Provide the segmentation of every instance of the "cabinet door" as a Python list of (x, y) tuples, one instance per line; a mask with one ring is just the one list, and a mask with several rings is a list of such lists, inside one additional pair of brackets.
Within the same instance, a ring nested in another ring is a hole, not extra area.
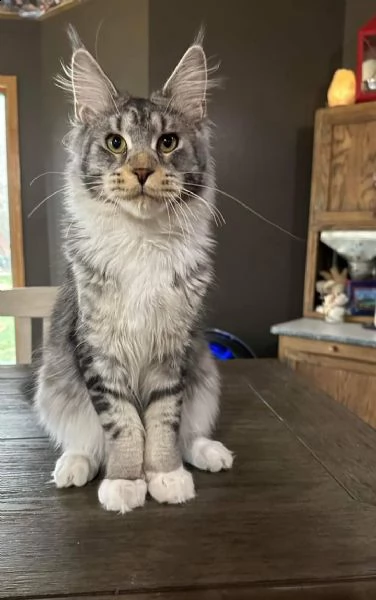
[(280, 336), (279, 341), (279, 354), (280, 360), (305, 377), (315, 386), (348, 408), (376, 429), (376, 406), (373, 400), (376, 396), (376, 380), (375, 371), (376, 349), (342, 344), (331, 344), (326, 342)]
[(376, 227), (376, 103), (365, 103), (349, 107), (318, 110), (316, 117), (313, 171), (311, 201), (311, 226), (316, 229), (339, 228)]

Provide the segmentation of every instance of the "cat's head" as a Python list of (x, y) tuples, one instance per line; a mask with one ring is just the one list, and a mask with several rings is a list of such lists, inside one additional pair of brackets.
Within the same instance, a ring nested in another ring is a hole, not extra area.
[[(178, 206), (192, 210), (196, 205), (200, 211), (213, 198), (209, 187), (213, 186), (213, 168), (210, 154), (209, 129), (206, 113), (208, 74), (206, 57), (200, 39), (189, 47), (161, 90), (155, 93), (148, 99), (136, 98), (118, 91), (91, 54), (82, 45), (72, 30), (73, 52), (70, 68), (66, 69), (67, 79), (59, 81), (72, 93), (74, 108), (73, 132), (69, 139), (69, 147), (72, 159), (70, 163), (70, 175), (81, 189), (85, 189), (86, 206), (89, 197), (96, 207), (95, 211), (124, 213), (137, 218), (148, 219), (164, 214), (170, 218), (179, 213)], [(81, 201), (77, 193), (76, 203)]]

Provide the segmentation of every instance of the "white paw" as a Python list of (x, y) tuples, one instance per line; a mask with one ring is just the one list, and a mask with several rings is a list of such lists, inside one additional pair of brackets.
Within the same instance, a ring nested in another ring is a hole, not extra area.
[(119, 479), (115, 480), (105, 479), (100, 484), (98, 492), (99, 501), (106, 510), (118, 512), (123, 514), (144, 505), (146, 496), (147, 488), (146, 482), (142, 479), (134, 480), (127, 480)]
[(205, 438), (196, 438), (193, 442), (191, 447), (186, 457), (188, 462), (199, 469), (214, 472), (218, 472), (222, 470), (227, 470), (232, 467), (234, 458), (232, 452), (227, 449), (221, 442), (212, 440)]
[(193, 479), (191, 473), (186, 470), (181, 465), (177, 470), (169, 472), (151, 473), (148, 474), (148, 490), (151, 496), (160, 503), (167, 503), (174, 504), (183, 503), (195, 497), (195, 492)]
[(83, 486), (95, 476), (95, 468), (88, 457), (84, 455), (64, 453), (57, 461), (53, 474), (53, 479), (57, 487), (60, 488), (74, 486), (79, 487)]

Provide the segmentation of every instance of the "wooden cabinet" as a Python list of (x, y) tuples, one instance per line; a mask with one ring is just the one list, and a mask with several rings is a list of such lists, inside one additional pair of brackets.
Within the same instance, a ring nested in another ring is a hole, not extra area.
[(348, 408), (376, 429), (376, 348), (362, 347), (354, 345), (308, 339), (297, 337), (279, 336), (279, 358), (293, 369), (307, 378), (317, 387)]
[(354, 227), (358, 226), (376, 228), (376, 190), (375, 186), (376, 166), (376, 103), (371, 103), (342, 108), (323, 109), (318, 111), (316, 116), (311, 204), (310, 227), (317, 229)]
[[(346, 107), (319, 110), (316, 115), (310, 213), (307, 250), (304, 298), (304, 316), (309, 318), (274, 327), (271, 331), (279, 336), (279, 357), (292, 368), (306, 377), (316, 386), (347, 407), (376, 428), (376, 336), (359, 324), (347, 323), (338, 326), (321, 323), (322, 316), (315, 311), (316, 301), (315, 286), (320, 270), (330, 268), (333, 255), (320, 241), (320, 233), (325, 230), (334, 229), (341, 230), (376, 229), (376, 102)], [(372, 317), (347, 317), (349, 321), (372, 321)]]
[[(304, 316), (321, 318), (315, 311), (315, 284), (318, 277), (319, 243), (321, 231), (331, 229), (376, 229), (376, 103), (372, 102), (352, 106), (319, 110), (316, 115), (310, 213), (306, 266), (304, 301)], [(348, 318), (355, 321), (359, 318)]]

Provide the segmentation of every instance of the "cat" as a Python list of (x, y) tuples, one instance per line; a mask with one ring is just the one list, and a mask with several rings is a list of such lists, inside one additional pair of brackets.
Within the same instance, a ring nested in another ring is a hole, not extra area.
[(183, 503), (195, 497), (194, 480), (182, 461), (211, 472), (232, 468), (233, 454), (221, 443), (210, 439), (218, 414), (220, 385), (217, 368), (204, 337), (202, 323), (205, 296), (213, 276), (214, 167), (210, 146), (210, 124), (206, 115), (207, 90), (210, 86), (205, 55), (200, 38), (190, 46), (161, 90), (145, 100), (119, 92), (71, 28), (72, 59), (59, 83), (73, 95), (74, 117), (68, 139), (65, 249), (66, 275), (58, 294), (38, 376), (34, 402), (42, 425), (63, 452), (52, 474), (57, 488), (86, 485), (104, 467), (104, 478), (99, 485), (98, 498), (104, 509), (125, 513), (144, 504), (147, 492), (160, 503)]

